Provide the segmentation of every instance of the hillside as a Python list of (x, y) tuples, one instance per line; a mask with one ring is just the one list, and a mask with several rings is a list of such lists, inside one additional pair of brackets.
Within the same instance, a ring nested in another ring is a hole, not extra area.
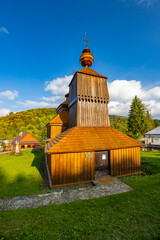
[[(55, 108), (39, 108), (37, 109), (31, 109), (26, 111), (22, 111), (14, 114), (15, 113), (10, 113), (10, 114), (4, 117), (0, 117), (0, 140), (3, 139), (7, 139), (11, 140), (15, 138), (20, 132), (29, 132), (33, 135), (44, 145), (45, 142), (44, 139), (46, 136), (46, 129), (45, 125), (55, 116), (56, 116)], [(112, 127), (124, 133), (127, 133), (127, 124), (128, 118), (126, 117), (118, 116), (114, 115), (110, 115), (110, 119), (111, 127)], [(155, 127), (159, 126), (159, 120), (154, 120), (155, 122)]]
[[(15, 113), (10, 113), (10, 114), (4, 117), (0, 117), (0, 139), (8, 139), (12, 140), (13, 139), (21, 132), (29, 132), (34, 135), (37, 139), (43, 143), (44, 143), (44, 139), (46, 135), (46, 129), (45, 125), (56, 115), (55, 108), (40, 108), (36, 109), (32, 109), (25, 111), (18, 112), (14, 114)], [(117, 129), (121, 131), (122, 132), (126, 133), (127, 129), (127, 117), (122, 117), (111, 115), (110, 117), (111, 125), (112, 127)]]
[(110, 117), (110, 123), (111, 127), (112, 127), (122, 132), (123, 133), (127, 133), (128, 130), (127, 125), (128, 117), (119, 116), (113, 115), (108, 116)]
[(0, 139), (9, 139), (11, 140), (15, 138), (21, 132), (29, 132), (34, 135), (35, 139), (36, 138), (44, 144), (44, 139), (46, 136), (46, 129), (45, 125), (56, 115), (55, 108), (40, 108), (36, 109), (32, 109), (25, 111), (18, 112), (14, 114), (15, 113), (10, 113), (10, 114), (4, 117), (0, 117)]

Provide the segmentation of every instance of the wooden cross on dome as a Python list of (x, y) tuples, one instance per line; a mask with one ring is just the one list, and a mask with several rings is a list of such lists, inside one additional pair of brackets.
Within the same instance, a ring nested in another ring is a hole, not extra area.
[(87, 41), (87, 36), (85, 32), (85, 40), (83, 40), (85, 43), (87, 49), (87, 43), (89, 43), (88, 39)]

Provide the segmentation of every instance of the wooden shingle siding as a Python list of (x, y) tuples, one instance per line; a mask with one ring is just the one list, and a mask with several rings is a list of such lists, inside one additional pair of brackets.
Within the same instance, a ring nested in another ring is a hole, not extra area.
[(51, 142), (47, 143), (46, 146), (46, 151), (49, 153), (56, 153), (77, 152), (83, 152), (88, 151), (92, 152), (97, 151), (102, 151), (118, 149), (123, 149), (143, 146), (144, 144), (136, 140), (129, 137), (125, 134), (122, 133), (117, 130), (110, 127), (75, 127), (68, 129), (62, 133), (59, 137), (62, 139), (56, 143), (51, 144)]
[(110, 150), (110, 156), (111, 172), (111, 176), (123, 176), (128, 175), (134, 173), (139, 173), (141, 170), (141, 165), (140, 152), (140, 148), (138, 147), (133, 147), (135, 148), (118, 149), (114, 150)]
[[(50, 154), (47, 156), (52, 156), (47, 158), (48, 162), (48, 165), (51, 172), (51, 176), (52, 186), (53, 187), (60, 185), (64, 185), (77, 183), (84, 182), (88, 182), (94, 179), (95, 165), (94, 160), (95, 162), (95, 156), (94, 152), (85, 152), (81, 153), (74, 153), (54, 154), (50, 155)], [(93, 158), (86, 158), (86, 154), (93, 154)]]

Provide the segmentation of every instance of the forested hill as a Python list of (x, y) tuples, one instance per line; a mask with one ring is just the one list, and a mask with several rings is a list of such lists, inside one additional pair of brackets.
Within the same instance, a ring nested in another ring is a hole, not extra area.
[[(29, 132), (36, 138), (44, 144), (44, 139), (46, 136), (46, 129), (45, 125), (56, 115), (55, 108), (39, 108), (37, 109), (33, 109), (25, 111), (18, 112), (14, 114), (12, 112), (8, 115), (4, 117), (0, 117), (0, 139), (9, 139), (11, 140), (15, 138), (21, 132)], [(111, 125), (112, 127), (117, 129), (124, 133), (128, 132), (127, 131), (127, 117), (122, 117), (111, 115), (110, 118)]]
[(110, 123), (111, 127), (112, 127), (122, 132), (123, 133), (127, 133), (128, 129), (127, 127), (128, 117), (120, 116), (112, 115), (108, 116), (110, 117)]
[(0, 117), (0, 139), (11, 139), (11, 140), (18, 136), (19, 132), (29, 132), (36, 138), (44, 144), (44, 139), (46, 136), (46, 129), (45, 125), (56, 115), (55, 108), (40, 108), (36, 109), (32, 109), (15, 113), (15, 114), (11, 112), (10, 114), (4, 117)]

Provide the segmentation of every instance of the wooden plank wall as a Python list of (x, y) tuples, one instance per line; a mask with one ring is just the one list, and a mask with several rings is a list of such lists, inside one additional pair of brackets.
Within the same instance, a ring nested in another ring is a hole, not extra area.
[(105, 78), (97, 77), (89, 75), (78, 73), (77, 74), (77, 92), (78, 96), (77, 109), (77, 126), (110, 126), (109, 116), (108, 111), (108, 106), (109, 98), (107, 82)]
[(47, 160), (48, 168), (51, 175), (51, 154), (47, 154)]
[[(73, 153), (55, 154), (51, 154), (51, 168), (49, 164), (48, 165), (51, 170), (51, 178), (53, 186), (53, 187), (59, 185), (64, 185), (81, 182), (90, 181), (94, 179), (95, 169), (95, 153), (93, 152), (83, 152), (81, 153)], [(93, 154), (93, 158), (86, 158), (86, 154)]]
[(111, 172), (111, 176), (116, 176), (127, 175), (133, 173), (137, 173), (141, 171), (141, 162), (140, 151), (140, 147), (136, 147), (134, 148), (120, 149), (114, 150), (110, 150), (110, 158)]
[(51, 126), (49, 124), (47, 127), (47, 137), (50, 138), (51, 134)]
[(77, 101), (72, 105), (70, 107), (70, 105), (74, 99), (75, 100), (77, 97), (77, 76), (74, 76), (74, 77), (70, 85), (69, 86), (69, 127), (73, 127), (77, 125)]
[(59, 125), (56, 126), (55, 124), (55, 126), (51, 125), (51, 131), (50, 138), (53, 139), (54, 138), (62, 132), (62, 130), (63, 126), (61, 125), (57, 126)]
[(77, 125), (77, 100), (69, 109), (69, 127), (73, 127)]
[(80, 98), (79, 96), (78, 100), (77, 105), (78, 103), (77, 110), (77, 126), (81, 126), (83, 127), (90, 126), (92, 127), (97, 126), (101, 126), (105, 127), (106, 126), (110, 126), (109, 116), (108, 111), (108, 106), (107, 102), (102, 101), (102, 102), (99, 100), (84, 98)]
[(95, 76), (79, 73), (77, 73), (77, 92), (78, 96), (83, 97), (97, 98), (96, 99), (96, 100), (101, 99), (104, 101), (104, 100), (108, 102), (109, 100), (109, 96), (107, 83), (107, 79), (105, 78)]
[(77, 76), (74, 76), (74, 78), (69, 86), (69, 105), (77, 96)]

